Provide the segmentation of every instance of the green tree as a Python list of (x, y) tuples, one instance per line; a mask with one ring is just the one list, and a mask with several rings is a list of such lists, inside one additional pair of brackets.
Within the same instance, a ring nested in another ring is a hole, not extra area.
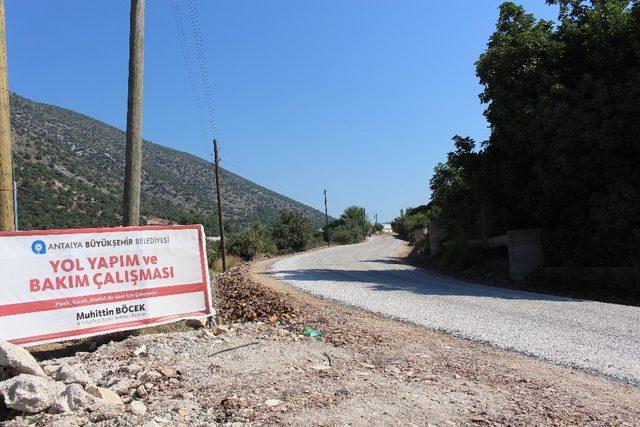
[(360, 229), (363, 237), (365, 237), (370, 234), (371, 228), (371, 224), (368, 219), (364, 208), (357, 206), (351, 206), (346, 208), (340, 218), (356, 227)]
[(344, 210), (343, 214), (338, 219), (333, 221), (328, 224), (329, 235), (332, 243), (341, 244), (351, 244), (361, 242), (371, 233), (372, 225), (367, 218), (365, 209), (358, 206), (350, 206)]
[(271, 236), (279, 252), (283, 253), (298, 252), (304, 250), (311, 240), (313, 233), (313, 229), (309, 220), (299, 213), (291, 211), (282, 211), (279, 216), (270, 227)]
[(455, 148), (437, 168), (431, 181), (431, 201), (441, 212), (441, 218), (470, 238), (517, 228), (541, 227), (550, 230), (549, 259), (561, 264), (592, 265), (638, 265), (640, 261), (640, 175), (640, 123), (637, 119), (640, 108), (640, 4), (637, 0), (548, 0), (561, 7), (558, 22), (539, 20), (511, 1), (501, 4), (496, 30), (491, 36), (486, 50), (477, 61), (476, 70), (483, 88), (480, 98), (487, 106), (485, 112), (492, 133), (477, 152), (472, 140), (454, 137)]
[(412, 241), (414, 230), (426, 228), (431, 221), (439, 217), (439, 212), (436, 208), (435, 210), (433, 202), (428, 204), (419, 206), (415, 208), (408, 208), (402, 211), (402, 215), (394, 219), (391, 224), (392, 230), (402, 239)]

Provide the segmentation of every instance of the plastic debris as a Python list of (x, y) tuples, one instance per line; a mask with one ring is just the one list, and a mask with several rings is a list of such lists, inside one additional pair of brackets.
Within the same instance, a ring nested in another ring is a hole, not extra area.
[(308, 327), (304, 329), (303, 334), (309, 337), (322, 337), (322, 332)]

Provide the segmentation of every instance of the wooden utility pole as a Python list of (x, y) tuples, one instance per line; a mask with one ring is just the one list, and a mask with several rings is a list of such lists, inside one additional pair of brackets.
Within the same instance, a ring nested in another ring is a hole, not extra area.
[(324, 196), (325, 216), (325, 233), (328, 245), (329, 244), (330, 246), (330, 238), (328, 226), (328, 217), (327, 198), (327, 192), (325, 188), (324, 192)]
[(226, 271), (226, 253), (225, 244), (224, 229), (223, 212), (220, 179), (219, 157), (218, 146), (217, 140), (214, 139), (215, 174), (216, 178), (216, 189), (218, 209), (218, 221), (219, 227), (220, 239), (222, 258), (222, 263), (223, 271)]
[(15, 192), (13, 172), (11, 139), (10, 136), (10, 122), (9, 99), (6, 45), (6, 32), (4, 0), (0, 0), (0, 231), (15, 231)]
[(123, 225), (135, 226), (140, 224), (140, 197), (142, 150), (142, 102), (143, 80), (144, 46), (144, 16), (145, 0), (131, 0), (130, 24), (129, 63), (128, 92), (128, 104), (126, 138), (126, 155), (123, 209)]

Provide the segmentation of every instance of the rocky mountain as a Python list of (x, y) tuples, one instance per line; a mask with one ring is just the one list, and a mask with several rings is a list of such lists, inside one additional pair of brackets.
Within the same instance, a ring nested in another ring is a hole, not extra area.
[[(12, 94), (10, 101), (14, 160), (18, 190), (19, 222), (21, 229), (107, 226), (120, 224), (125, 152), (125, 135), (123, 131), (81, 114), (54, 106), (40, 103)], [(210, 233), (217, 233), (214, 170), (212, 164), (198, 157), (144, 140), (143, 145), (142, 212), (147, 223), (203, 223)], [(318, 226), (324, 218), (320, 212), (223, 169), (221, 179), (226, 221), (231, 229), (257, 221), (268, 222), (284, 209), (300, 212)]]

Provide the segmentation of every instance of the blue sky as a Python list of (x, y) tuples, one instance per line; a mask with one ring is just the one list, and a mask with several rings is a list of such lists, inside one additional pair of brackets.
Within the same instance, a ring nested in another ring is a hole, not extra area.
[[(480, 90), (473, 66), (494, 28), (500, 0), (332, 0), (328, 1), (272, 0), (199, 0), (199, 10), (214, 106), (223, 166), (251, 180), (322, 210), (322, 190), (328, 190), (330, 214), (337, 215), (352, 203), (366, 207), (368, 214), (378, 213), (380, 220), (392, 220), (402, 207), (419, 205), (428, 199), (428, 181), (434, 167), (451, 148), (451, 136), (458, 134), (482, 140), (489, 135), (477, 95)], [(10, 90), (32, 99), (72, 109), (123, 129), (126, 123), (129, 0), (76, 1), (5, 0)], [(146, 13), (143, 132), (146, 139), (210, 159), (210, 141), (203, 136), (193, 103), (169, 0), (147, 0)], [(553, 18), (556, 10), (540, 0), (519, 1), (538, 17)], [(186, 0), (179, 0), (187, 33), (191, 37)], [(199, 77), (194, 49), (191, 53), (195, 74)]]

